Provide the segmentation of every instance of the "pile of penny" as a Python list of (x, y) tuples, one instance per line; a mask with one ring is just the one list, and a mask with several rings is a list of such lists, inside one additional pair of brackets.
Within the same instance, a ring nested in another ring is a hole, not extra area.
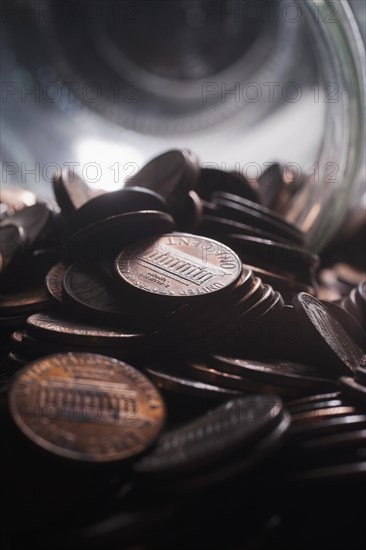
[[(7, 504), (5, 533), (13, 548), (22, 547), (29, 533), (37, 532), (38, 547), (75, 548), (171, 547), (179, 541), (186, 548), (196, 539), (198, 547), (245, 547), (268, 548), (291, 537), (296, 525), (288, 499), (292, 488), (303, 495), (302, 510), (309, 504), (307, 486), (318, 495), (325, 483), (330, 493), (339, 482), (359, 491), (366, 486), (366, 274), (352, 270), (351, 285), (340, 281), (338, 267), (322, 269), (321, 259), (308, 248), (305, 234), (281, 215), (283, 177), (277, 163), (255, 183), (236, 173), (201, 167), (198, 158), (187, 150), (164, 153), (147, 164), (118, 191), (95, 191), (70, 170), (54, 174), (55, 206), (40, 202), (1, 209), (0, 311), (1, 342), (0, 375), (0, 419), (7, 447), (2, 454), (2, 482)], [(226, 509), (225, 502), (241, 498), (244, 490), (248, 499), (240, 510)], [(259, 493), (266, 501), (253, 503)], [(245, 514), (245, 533), (240, 532)], [(336, 528), (333, 541), (340, 536)]]

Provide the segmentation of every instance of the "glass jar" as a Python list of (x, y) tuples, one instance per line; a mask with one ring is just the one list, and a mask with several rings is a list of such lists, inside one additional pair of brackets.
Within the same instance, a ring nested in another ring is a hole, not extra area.
[(95, 188), (116, 189), (151, 157), (167, 149), (185, 147), (195, 150), (203, 164), (241, 172), (256, 180), (271, 162), (280, 161), (286, 172), (291, 172), (296, 191), (283, 210), (286, 217), (307, 231), (310, 247), (320, 250), (348, 218), (355, 225), (365, 214), (360, 209), (365, 198), (365, 51), (357, 19), (348, 2), (341, 0), (211, 1), (132, 2), (112, 1), (44, 2), (4, 2), (2, 8), (3, 35), (2, 72), (2, 181), (16, 183), (32, 189), (46, 199), (52, 196), (51, 176), (57, 167), (73, 167)]

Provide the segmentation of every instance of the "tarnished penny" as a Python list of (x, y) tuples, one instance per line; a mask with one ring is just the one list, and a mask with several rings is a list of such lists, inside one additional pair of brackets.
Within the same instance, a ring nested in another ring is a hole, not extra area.
[(305, 293), (300, 293), (294, 300), (294, 307), (305, 321), (311, 324), (315, 333), (321, 338), (321, 342), (332, 358), (334, 366), (339, 368), (340, 372), (354, 372), (359, 365), (363, 355), (362, 351), (359, 347), (351, 338), (324, 304), (315, 298)]
[(75, 210), (81, 207), (94, 197), (94, 192), (81, 177), (71, 170), (57, 170), (53, 177), (53, 187), (56, 199), (64, 215), (69, 216), (73, 214)]
[(116, 245), (121, 247), (128, 242), (138, 241), (149, 236), (163, 234), (175, 230), (175, 223), (172, 217), (165, 212), (149, 210), (130, 212), (100, 220), (81, 229), (67, 239), (66, 243), (65, 252), (69, 253), (81, 246), (81, 252), (85, 252), (82, 245), (89, 244), (94, 245), (99, 245), (101, 252), (105, 252), (109, 249), (115, 250)]
[(266, 215), (266, 213), (260, 212), (246, 205), (244, 199), (240, 202), (232, 200), (226, 200), (220, 197), (215, 197), (214, 202), (217, 206), (219, 215), (241, 222), (241, 220), (245, 219), (246, 223), (251, 224), (261, 230), (272, 233), (274, 241), (278, 237), (283, 238), (291, 242), (302, 245), (303, 241), (296, 231), (292, 231), (292, 226), (287, 226), (279, 222), (275, 219)]
[(205, 296), (221, 292), (235, 283), (242, 271), (242, 264), (239, 258), (231, 249), (220, 243), (208, 238), (178, 232), (164, 235), (158, 238), (146, 240), (126, 247), (117, 257), (116, 262), (117, 271), (123, 280), (136, 288), (154, 295), (186, 299), (190, 297)]
[(155, 211), (168, 212), (168, 208), (163, 198), (149, 189), (132, 188), (128, 189), (123, 188), (117, 191), (103, 194), (96, 197), (81, 206), (68, 221), (66, 231), (69, 236), (87, 226), (109, 218), (131, 212), (151, 210)]
[(233, 399), (213, 410), (208, 411), (205, 416), (162, 436), (158, 444), (152, 452), (141, 459), (135, 466), (137, 472), (147, 474), (161, 474), (165, 475), (207, 467), (225, 457), (227, 458), (238, 452), (244, 453), (246, 448), (252, 446), (265, 434), (276, 426), (282, 420), (284, 411), (281, 399), (275, 396), (253, 395), (248, 397)]
[(138, 333), (130, 332), (117, 328), (111, 329), (93, 324), (89, 324), (67, 319), (59, 315), (53, 314), (37, 314), (30, 316), (27, 320), (27, 331), (30, 335), (42, 340), (85, 346), (102, 346), (123, 345), (124, 349), (128, 349), (132, 346), (143, 346), (155, 332), (147, 333)]
[(68, 298), (76, 305), (101, 317), (106, 314), (117, 317), (121, 314), (122, 304), (119, 296), (114, 293), (112, 289), (106, 285), (101, 272), (96, 268), (88, 264), (76, 263), (69, 267), (64, 277), (63, 286)]
[(249, 377), (247, 378), (269, 383), (282, 384), (286, 386), (305, 388), (307, 387), (316, 389), (320, 386), (332, 386), (332, 381), (326, 378), (326, 374), (322, 373), (320, 368), (282, 360), (272, 361), (263, 361), (218, 355), (212, 357), (214, 366), (219, 369), (235, 375)]
[(60, 457), (85, 462), (111, 462), (129, 458), (142, 452), (154, 442), (163, 427), (165, 415), (164, 404), (158, 391), (144, 375), (132, 367), (120, 361), (100, 355), (84, 353), (67, 353), (53, 355), (34, 361), (20, 372), (12, 386), (9, 397), (11, 415), (19, 429), (36, 445)]
[(171, 208), (175, 209), (181, 205), (190, 190), (195, 187), (200, 175), (200, 168), (199, 161), (195, 154), (188, 150), (172, 150), (166, 152), (150, 161), (136, 174), (127, 180), (125, 185), (127, 188), (133, 186), (144, 187), (160, 194)]

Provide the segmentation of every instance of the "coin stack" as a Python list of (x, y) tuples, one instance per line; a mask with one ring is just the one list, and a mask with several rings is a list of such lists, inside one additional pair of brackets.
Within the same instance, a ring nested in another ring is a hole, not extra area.
[[(179, 540), (188, 547), (194, 536), (199, 546), (214, 548), (224, 532), (211, 524), (207, 535), (202, 530), (214, 513), (213, 502), (222, 499), (216, 510), (224, 517), (225, 537), (237, 548), (239, 513), (228, 516), (221, 502), (245, 488), (250, 496), (271, 487), (286, 487), (345, 479), (366, 482), (366, 365), (365, 360), (366, 282), (362, 272), (353, 289), (333, 284), (329, 268), (319, 270), (320, 259), (306, 247), (306, 235), (279, 213), (283, 204), (283, 178), (277, 164), (254, 183), (237, 173), (202, 167), (193, 152), (173, 150), (154, 158), (119, 190), (110, 193), (92, 190), (81, 178), (69, 170), (55, 173), (53, 184), (57, 207), (39, 202), (16, 210), (5, 209), (1, 221), (0, 317), (2, 352), (0, 368), (0, 420), (9, 443), (3, 457), (3, 473), (16, 463), (16, 472), (6, 480), (8, 536), (13, 548), (21, 547), (29, 532), (38, 530), (40, 547), (113, 548), (146, 543), (150, 548), (169, 547)], [(245, 540), (251, 545), (263, 531), (277, 537), (277, 519), (282, 509), (284, 526), (292, 513), (277, 502), (260, 510), (244, 505), (248, 525)], [(39, 502), (33, 510), (28, 497), (19, 499), (25, 487), (28, 495), (39, 494)], [(32, 467), (32, 476), (27, 475), (23, 460)], [(198, 527), (197, 512), (205, 508)], [(335, 301), (323, 299), (334, 292)]]

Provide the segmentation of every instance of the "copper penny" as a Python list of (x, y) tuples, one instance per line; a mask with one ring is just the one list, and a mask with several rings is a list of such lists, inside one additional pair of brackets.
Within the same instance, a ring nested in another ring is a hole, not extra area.
[(63, 262), (59, 262), (52, 267), (47, 274), (45, 281), (47, 290), (51, 297), (57, 302), (61, 304), (63, 303), (63, 290), (62, 286), (63, 280), (67, 267)]
[(354, 372), (362, 359), (363, 352), (347, 333), (328, 308), (321, 302), (315, 298), (305, 293), (300, 293), (294, 300), (294, 306), (297, 311), (305, 322), (310, 325), (322, 344), (324, 349), (330, 353), (334, 367), (338, 367), (338, 370), (345, 372)]
[(231, 249), (220, 243), (209, 238), (177, 232), (163, 235), (158, 238), (143, 241), (127, 246), (119, 255), (116, 260), (117, 272), (123, 280), (136, 288), (154, 295), (186, 299), (190, 297), (205, 296), (220, 292), (231, 286), (239, 277), (242, 271), (242, 264), (239, 258)]
[(5, 294), (0, 294), (0, 312), (6, 314), (11, 314), (26, 313), (43, 309), (49, 305), (49, 301), (48, 296), (43, 286), (38, 286), (19, 291), (15, 291)]
[(129, 332), (126, 330), (116, 328), (112, 329), (94, 324), (90, 324), (79, 322), (54, 314), (42, 314), (38, 313), (27, 318), (27, 332), (32, 336), (38, 339), (44, 339), (47, 341), (86, 346), (101, 346), (122, 345), (126, 348), (135, 345), (143, 345), (156, 332), (142, 333)]
[(52, 355), (32, 362), (19, 373), (12, 386), (9, 397), (11, 415), (17, 426), (25, 436), (38, 446), (60, 457), (85, 462), (110, 462), (129, 458), (139, 454), (147, 448), (155, 441), (163, 427), (165, 416), (164, 404), (158, 390), (144, 375), (132, 367), (118, 360), (96, 354), (82, 353), (65, 353)]

